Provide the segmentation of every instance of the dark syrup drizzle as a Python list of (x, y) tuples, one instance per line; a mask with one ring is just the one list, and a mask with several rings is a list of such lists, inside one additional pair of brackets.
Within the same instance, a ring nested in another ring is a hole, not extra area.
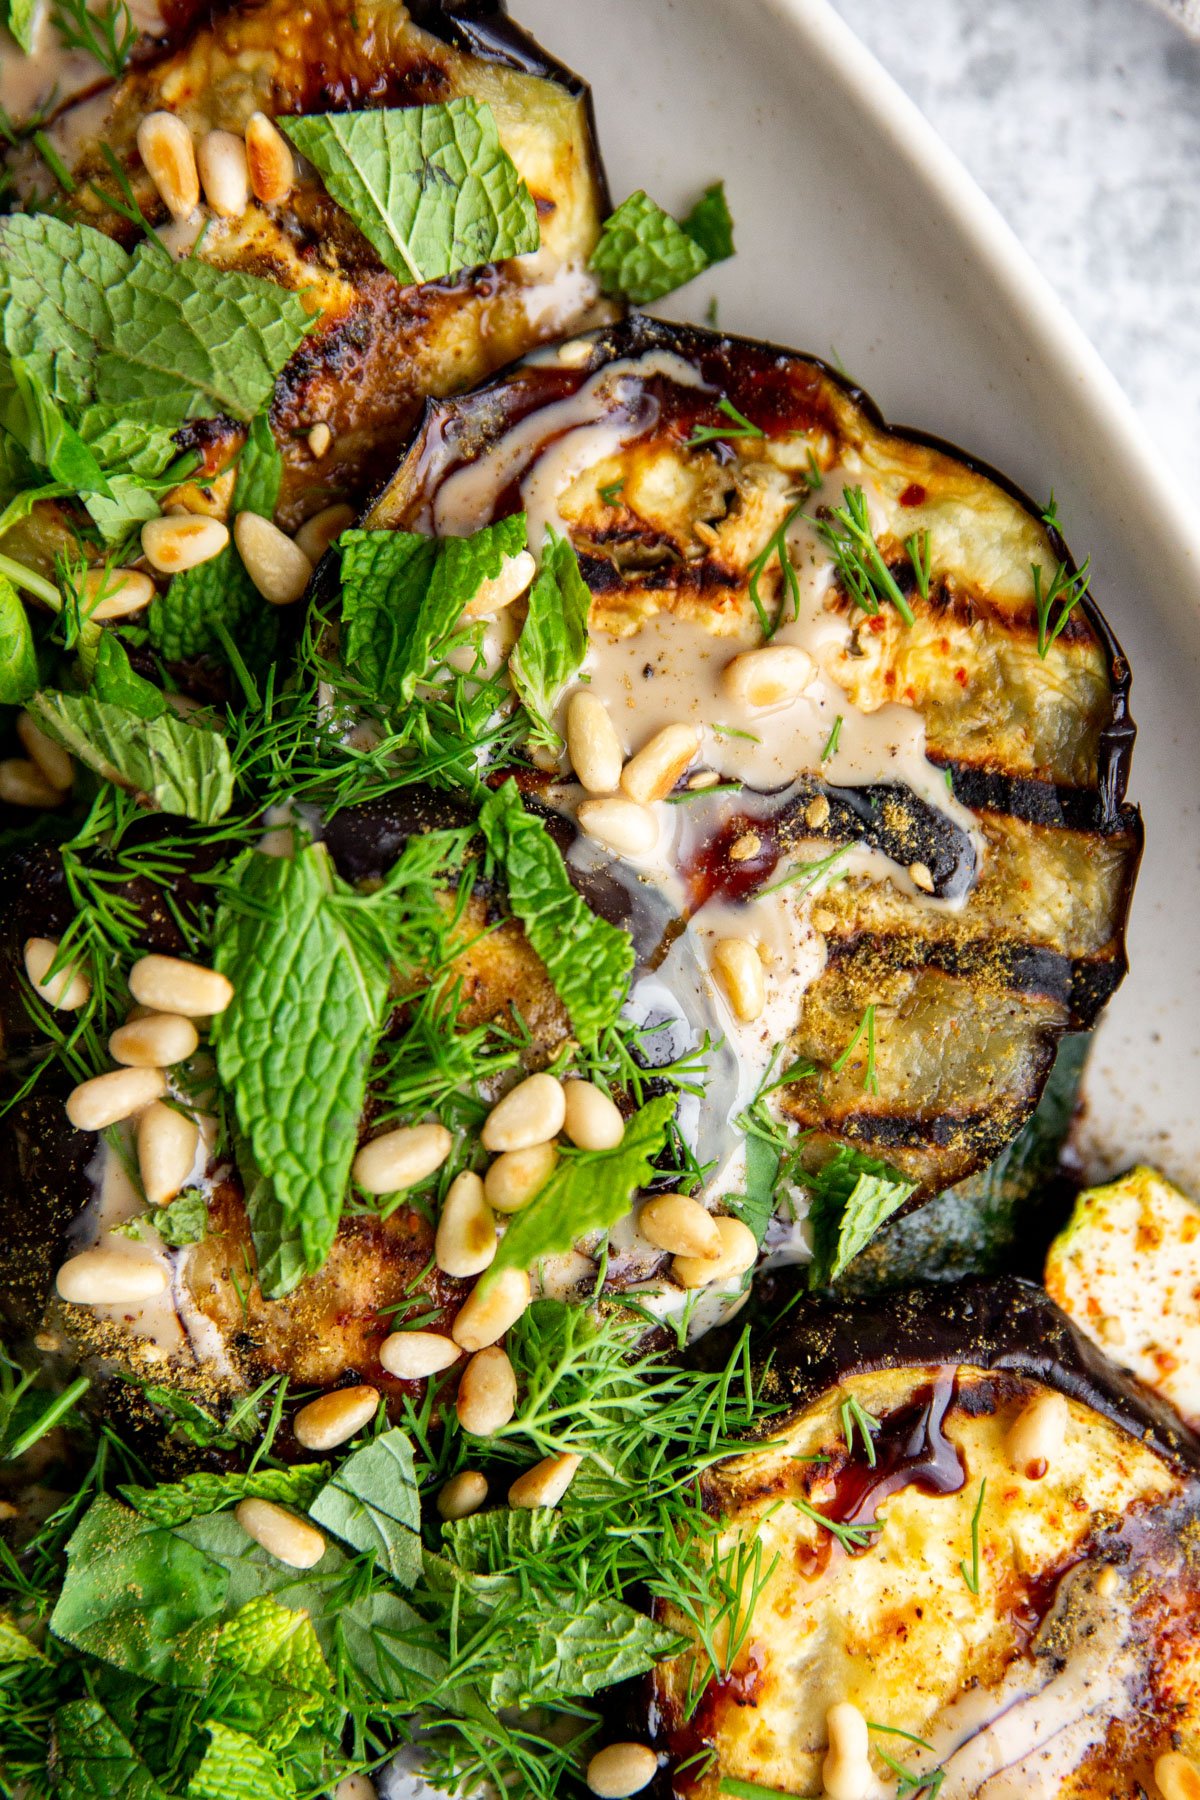
[(875, 1459), (873, 1467), (861, 1447), (831, 1476), (832, 1497), (821, 1501), (818, 1509), (837, 1524), (875, 1524), (881, 1502), (910, 1484), (929, 1494), (944, 1495), (959, 1492), (967, 1483), (966, 1465), (960, 1449), (943, 1431), (943, 1420), (956, 1395), (957, 1372), (949, 1367), (941, 1371), (930, 1385), (922, 1387), (907, 1404), (885, 1417), (872, 1437)]

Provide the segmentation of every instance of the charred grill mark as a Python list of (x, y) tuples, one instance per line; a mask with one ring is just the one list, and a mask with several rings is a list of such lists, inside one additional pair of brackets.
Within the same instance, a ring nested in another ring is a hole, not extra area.
[[(839, 1110), (828, 1103), (808, 1111), (802, 1103), (789, 1102), (788, 1113), (801, 1128), (835, 1130), (839, 1139), (885, 1151), (909, 1150), (927, 1155), (930, 1148), (961, 1154), (968, 1151), (988, 1160), (1010, 1140), (1035, 1104), (1041, 1074), (1024, 1095), (1009, 1092), (991, 1109), (958, 1109), (941, 1102), (937, 1112), (921, 1109), (910, 1113), (897, 1110)], [(1041, 1073), (1051, 1060), (1047, 1054)]]
[(930, 758), (951, 773), (954, 797), (971, 811), (1005, 815), (1033, 825), (1095, 833), (1105, 836), (1137, 834), (1139, 819), (1136, 808), (1114, 803), (1110, 794), (1101, 789), (1074, 787), (941, 757), (931, 749)]
[(1126, 965), (1123, 951), (1114, 941), (1103, 955), (1073, 959), (1047, 946), (1002, 940), (945, 941), (905, 932), (885, 935), (875, 932), (827, 937), (827, 954), (831, 968), (843, 967), (862, 959), (892, 973), (930, 969), (992, 992), (1000, 991), (1024, 994), (1054, 1003), (1069, 1011), (1072, 1029), (1088, 1028), (1122, 980)]

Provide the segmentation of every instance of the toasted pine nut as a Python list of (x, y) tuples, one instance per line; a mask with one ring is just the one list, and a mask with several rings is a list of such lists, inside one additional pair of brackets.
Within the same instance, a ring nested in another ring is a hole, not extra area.
[(356, 1154), (352, 1167), (353, 1180), (369, 1194), (387, 1194), (409, 1188), (428, 1178), (445, 1162), (453, 1147), (453, 1135), (443, 1126), (433, 1122), (389, 1131), (363, 1145)]
[(477, 1437), (491, 1437), (512, 1419), (516, 1409), (517, 1387), (515, 1372), (505, 1351), (496, 1344), (482, 1348), (471, 1357), (461, 1378), (455, 1403), (458, 1420), (463, 1430)]
[(1045, 1476), (1057, 1451), (1061, 1448), (1070, 1426), (1070, 1413), (1067, 1399), (1058, 1391), (1043, 1389), (1026, 1403), (1009, 1429), (1006, 1438), (1006, 1454), (1011, 1467), (1032, 1481)]
[(197, 152), (198, 170), (206, 201), (213, 212), (226, 218), (241, 218), (249, 203), (249, 179), (246, 148), (243, 140), (231, 132), (220, 130), (209, 130), (200, 141)]
[(173, 574), (199, 565), (217, 556), (228, 542), (229, 534), (226, 526), (217, 519), (190, 515), (164, 516), (148, 521), (141, 529), (142, 550), (150, 564), (162, 573)]
[(813, 830), (818, 830), (829, 821), (831, 810), (827, 795), (817, 793), (807, 805), (804, 815), (806, 824)]
[(557, 1506), (573, 1479), (582, 1459), (577, 1453), (562, 1453), (544, 1459), (516, 1479), (508, 1489), (508, 1504), (514, 1509), (532, 1509)]
[(824, 1790), (828, 1800), (861, 1800), (873, 1787), (873, 1779), (869, 1756), (869, 1732), (865, 1716), (852, 1702), (842, 1701), (829, 1708), (826, 1716), (829, 1748), (822, 1765)]
[(378, 1355), (382, 1367), (396, 1378), (410, 1380), (425, 1379), (448, 1368), (461, 1358), (462, 1351), (452, 1338), (438, 1332), (415, 1330), (399, 1330), (387, 1336), (379, 1346)]
[(605, 703), (597, 696), (581, 688), (571, 695), (566, 714), (566, 736), (570, 763), (579, 782), (590, 793), (600, 795), (615, 794), (620, 784), (623, 759), (621, 745)]
[(671, 1271), (674, 1279), (685, 1289), (728, 1283), (752, 1267), (757, 1259), (757, 1245), (753, 1234), (745, 1224), (733, 1217), (721, 1217), (714, 1220), (720, 1239), (720, 1252), (716, 1258), (675, 1256)]
[(773, 644), (747, 651), (733, 658), (722, 671), (721, 688), (726, 697), (736, 702), (758, 708), (770, 708), (794, 701), (803, 693), (813, 678), (815, 666), (808, 652), (796, 645)]
[(480, 1274), (494, 1259), (498, 1245), (495, 1216), (486, 1202), (482, 1178), (472, 1171), (463, 1171), (452, 1182), (444, 1201), (435, 1237), (435, 1262), (440, 1271), (453, 1277), (462, 1278)]
[(75, 1087), (67, 1097), (66, 1110), (70, 1123), (81, 1131), (100, 1131), (127, 1118), (159, 1098), (166, 1090), (166, 1079), (159, 1069), (121, 1068), (84, 1081)]
[(659, 730), (625, 766), (620, 777), (621, 789), (629, 799), (643, 805), (662, 800), (670, 793), (699, 750), (702, 735), (696, 727), (676, 722)]
[(935, 889), (935, 883), (931, 872), (926, 864), (922, 862), (914, 862), (908, 866), (908, 874), (914, 885), (920, 890), (927, 893), (933, 893)]
[(24, 945), (24, 963), (27, 975), (35, 991), (44, 1002), (57, 1010), (76, 1011), (85, 1004), (91, 993), (90, 978), (75, 964), (66, 965), (47, 981), (47, 974), (59, 949), (57, 941), (44, 938), (29, 938)]
[(194, 1164), (200, 1129), (194, 1119), (157, 1100), (144, 1110), (138, 1122), (136, 1136), (139, 1170), (147, 1200), (153, 1205), (164, 1206), (177, 1196)]
[(294, 541), (315, 567), (329, 547), (353, 521), (355, 516), (353, 509), (344, 503), (338, 503), (325, 508), (309, 518), (296, 534)]
[(306, 1569), (313, 1567), (320, 1561), (326, 1551), (326, 1540), (318, 1530), (286, 1509), (270, 1501), (258, 1498), (249, 1498), (240, 1502), (234, 1510), (238, 1522), (249, 1536), (277, 1560), (291, 1567)]
[(1154, 1766), (1154, 1779), (1163, 1800), (1200, 1800), (1200, 1766), (1181, 1753), (1172, 1751), (1159, 1757)]
[[(322, 460), (331, 447), (333, 434), (329, 425), (323, 421), (319, 421), (309, 429), (306, 440), (310, 455), (316, 460)], [(299, 534), (297, 534), (297, 542), (299, 542)]]
[(292, 1422), (293, 1435), (305, 1449), (321, 1451), (333, 1448), (352, 1438), (370, 1422), (378, 1409), (380, 1394), (376, 1388), (363, 1384), (323, 1394), (297, 1411)]
[(302, 549), (270, 520), (251, 510), (238, 513), (234, 523), (234, 541), (247, 573), (258, 591), (270, 604), (280, 606), (292, 604), (302, 598), (312, 574), (312, 565)]
[(722, 1254), (723, 1242), (717, 1221), (698, 1200), (678, 1193), (655, 1195), (642, 1205), (638, 1218), (638, 1229), (651, 1244), (675, 1256), (712, 1263)]
[(467, 1517), (478, 1511), (486, 1501), (488, 1493), (487, 1478), (480, 1471), (464, 1470), (449, 1479), (438, 1492), (436, 1503), (438, 1513), (444, 1520), (454, 1520)]
[(67, 795), (48, 781), (42, 771), (33, 761), (15, 757), (0, 760), (0, 801), (27, 808), (52, 808), (62, 805)]
[(295, 180), (295, 164), (293, 154), (288, 142), (264, 113), (256, 111), (247, 123), (245, 137), (250, 182), (255, 197), (264, 204), (277, 205), (287, 199)]
[(196, 157), (191, 133), (182, 119), (166, 111), (154, 111), (145, 116), (139, 125), (136, 136), (137, 146), (143, 162), (160, 196), (175, 220), (182, 221), (188, 219), (199, 204), (200, 191)]
[(83, 581), (84, 603), (89, 619), (96, 622), (129, 615), (144, 609), (155, 598), (156, 589), (150, 577), (141, 570), (97, 568), (89, 571)]
[(129, 1254), (116, 1249), (97, 1247), (85, 1251), (69, 1259), (58, 1269), (56, 1287), (61, 1299), (73, 1304), (90, 1305), (131, 1304), (154, 1297), (165, 1290), (169, 1280), (167, 1268), (149, 1255)]
[(154, 1011), (179, 1014), (189, 1017), (207, 1017), (224, 1012), (233, 998), (233, 988), (227, 977), (213, 969), (178, 958), (157, 954), (149, 954), (138, 959), (130, 970), (129, 985), (134, 1000)]
[(659, 822), (650, 809), (622, 796), (584, 801), (578, 809), (577, 818), (580, 828), (587, 834), (622, 856), (639, 856), (647, 854), (655, 848), (659, 837)]
[(341, 1779), (334, 1791), (333, 1800), (377, 1800), (377, 1788), (364, 1774), (354, 1773)]
[(558, 1160), (558, 1153), (554, 1144), (548, 1142), (501, 1154), (489, 1167), (484, 1178), (484, 1191), (487, 1202), (495, 1210), (504, 1213), (517, 1212), (546, 1184)]
[(645, 1788), (656, 1774), (658, 1765), (656, 1754), (649, 1746), (632, 1742), (618, 1742), (606, 1746), (591, 1757), (586, 1770), (586, 1782), (590, 1791), (604, 1800), (623, 1800)]
[(536, 573), (536, 563), (527, 549), (506, 558), (497, 576), (484, 580), (464, 608), (462, 618), (469, 619), (490, 616), (504, 609), (528, 589)]
[(196, 1051), (199, 1042), (197, 1030), (191, 1020), (177, 1014), (154, 1013), (118, 1027), (109, 1038), (109, 1051), (115, 1061), (123, 1065), (141, 1067), (169, 1067), (186, 1060)]
[(580, 1079), (571, 1079), (563, 1084), (565, 1103), (564, 1129), (573, 1144), (584, 1150), (606, 1150), (616, 1147), (624, 1138), (625, 1124), (619, 1109), (608, 1094), (594, 1083)]
[(72, 788), (74, 777), (74, 765), (70, 754), (43, 730), (29, 712), (23, 711), (17, 716), (16, 727), (18, 736), (28, 756), (52, 787), (64, 793)]
[(452, 1334), (456, 1342), (469, 1352), (475, 1352), (494, 1345), (528, 1308), (532, 1293), (530, 1279), (526, 1270), (503, 1269), (484, 1288), (477, 1286), (468, 1297), (453, 1323)]
[[(1101, 1570), (1095, 1581), (1094, 1591), (1098, 1598), (1107, 1600), (1114, 1598), (1121, 1586), (1121, 1577), (1116, 1567), (1111, 1564), (1107, 1564)], [(1196, 1800), (1200, 1800), (1199, 1794)]]
[(737, 1018), (745, 1024), (760, 1017), (766, 1002), (766, 990), (762, 963), (754, 944), (746, 938), (732, 937), (718, 940), (712, 951), (712, 968)]
[(562, 1082), (547, 1073), (539, 1072), (524, 1079), (501, 1098), (485, 1119), (480, 1135), (484, 1148), (492, 1152), (507, 1152), (529, 1148), (555, 1138), (562, 1129), (565, 1116), (565, 1099)]
[(728, 852), (729, 860), (733, 862), (741, 862), (750, 860), (759, 854), (762, 847), (762, 838), (755, 832), (745, 832), (740, 835), (730, 847)]

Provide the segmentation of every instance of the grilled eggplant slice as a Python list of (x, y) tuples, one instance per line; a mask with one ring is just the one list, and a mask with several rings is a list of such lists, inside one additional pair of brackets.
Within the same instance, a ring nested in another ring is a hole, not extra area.
[[(766, 1393), (784, 1409), (762, 1427), (770, 1441), (704, 1475), (705, 1502), (724, 1522), (718, 1552), (748, 1572), (731, 1664), (693, 1703), (704, 1661), (698, 1649), (660, 1666), (651, 1682), (650, 1724), (670, 1761), (661, 1788), (688, 1800), (709, 1800), (739, 1781), (799, 1796), (822, 1792), (828, 1709), (848, 1701), (869, 1723), (870, 1767), (855, 1790), (863, 1796), (936, 1791), (953, 1800), (1130, 1800), (1158, 1791), (1152, 1772), (1163, 1755), (1194, 1757), (1200, 1746), (1200, 1646), (1194, 1626), (1200, 1586), (1194, 1551), (1200, 1520), (1200, 1446), (1160, 1405), (1111, 1368), (1038, 1289), (1008, 1280), (905, 1292), (871, 1311), (858, 1302), (813, 1307), (774, 1343)], [(1043, 1445), (1029, 1443), (1034, 1407), (1050, 1430)], [(695, 1636), (684, 1617), (670, 1619), (685, 1636)]]
[[(750, 938), (769, 965), (766, 1008), (747, 1024), (718, 991), (714, 1002), (743, 1065), (742, 1106), (782, 1042), (790, 1065), (814, 1070), (781, 1090), (784, 1109), (806, 1134), (810, 1166), (844, 1144), (889, 1161), (927, 1198), (989, 1162), (1033, 1111), (1062, 1033), (1088, 1027), (1124, 973), (1123, 927), (1140, 847), (1140, 818), (1123, 800), (1132, 736), (1126, 663), (1090, 597), (1048, 621), (1062, 628), (1040, 655), (1035, 576), (1044, 597), (1075, 569), (1057, 532), (1001, 477), (931, 440), (886, 426), (869, 400), (817, 361), (775, 348), (639, 318), (534, 356), (477, 393), (433, 405), (412, 450), (366, 520), (369, 526), (462, 534), (524, 507), (535, 552), (547, 525), (569, 533), (591, 594), (588, 690), (606, 701), (627, 755), (668, 724), (693, 726), (699, 749), (659, 823), (659, 848), (632, 861), (603, 857), (609, 878), (661, 888), (675, 917), (645, 959), (670, 985), (672, 945), (691, 937), (705, 962), (719, 937)], [(740, 705), (729, 685), (731, 658), (762, 646), (764, 632), (813, 670), (805, 691), (773, 706)], [(833, 510), (858, 502), (868, 509), (874, 572), (864, 578)], [(583, 795), (558, 768), (541, 794), (548, 807), (576, 813)], [(779, 549), (786, 540), (794, 572), (784, 581)]]

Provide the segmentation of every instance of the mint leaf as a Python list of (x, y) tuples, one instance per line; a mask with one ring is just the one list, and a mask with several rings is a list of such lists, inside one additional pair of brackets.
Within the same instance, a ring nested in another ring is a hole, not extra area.
[(312, 1519), (358, 1551), (374, 1551), (377, 1568), (386, 1571), (399, 1586), (410, 1588), (421, 1572), (420, 1505), (411, 1445), (405, 1432), (394, 1427), (346, 1460), (309, 1509)]
[(297, 1790), (290, 1777), (280, 1768), (276, 1755), (247, 1735), (233, 1730), (218, 1721), (208, 1723), (210, 1744), (186, 1791), (188, 1800), (293, 1800)]
[(31, 624), (27, 610), (18, 593), (6, 576), (0, 575), (0, 704), (23, 705), (36, 690), (39, 682), (39, 672)]
[(775, 1190), (779, 1174), (780, 1158), (778, 1151), (766, 1140), (752, 1131), (747, 1131), (745, 1137), (745, 1193), (723, 1195), (723, 1203), (727, 1211), (747, 1226), (760, 1246), (775, 1208)]
[(732, 257), (734, 253), (733, 224), (722, 181), (710, 186), (682, 222), (682, 229), (701, 249), (709, 266)]
[(142, 796), (153, 808), (212, 825), (228, 811), (233, 795), (233, 771), (226, 740), (216, 732), (185, 721), (168, 712), (149, 721), (128, 708), (92, 698), (44, 690), (32, 696), (28, 704), (39, 724), (71, 753), (106, 780)]
[(95, 699), (124, 708), (145, 720), (161, 717), (168, 710), (164, 695), (160, 690), (132, 669), (127, 653), (120, 639), (112, 629), (100, 633), (91, 678), (91, 693)]
[(318, 1269), (329, 1252), (341, 1214), (365, 1096), (367, 1067), (381, 1028), (388, 997), (387, 959), (355, 924), (366, 921), (372, 903), (338, 884), (325, 849), (311, 845), (290, 859), (251, 853), (237, 864), (216, 923), (216, 966), (232, 980), (235, 998), (214, 1027), (219, 1075), (234, 1099), (239, 1126), (249, 1139), (256, 1165), (269, 1178), (286, 1224), (298, 1226), (308, 1269)]
[(63, 1800), (109, 1800), (118, 1795), (124, 1800), (171, 1800), (106, 1709), (94, 1700), (77, 1700), (60, 1707), (54, 1716), (55, 1792)]
[(540, 234), (533, 198), (501, 144), (490, 106), (463, 95), (441, 104), (279, 119), (279, 126), (320, 172), (329, 191), (372, 244), (386, 267), (403, 281), (422, 283), (538, 249)]
[(33, 33), (38, 11), (37, 0), (6, 0), (2, 21), (26, 54), (33, 54)]
[(481, 583), (498, 575), (506, 559), (525, 548), (525, 515), (509, 517), (468, 537), (435, 538), (403, 532), (347, 530), (339, 541), (341, 552), (343, 655), (370, 689), (391, 706), (408, 705), (419, 681), (427, 675)]
[(813, 1259), (809, 1269), (809, 1288), (823, 1287), (836, 1279), (882, 1225), (914, 1192), (917, 1184), (886, 1163), (866, 1156), (847, 1146), (840, 1146), (818, 1173), (805, 1178), (812, 1192), (809, 1214), (813, 1240)]
[(480, 1287), (486, 1289), (504, 1268), (529, 1269), (542, 1259), (564, 1253), (591, 1232), (608, 1229), (628, 1213), (635, 1194), (652, 1179), (654, 1161), (662, 1151), (676, 1107), (676, 1096), (666, 1095), (647, 1102), (627, 1123), (622, 1143), (610, 1151), (565, 1154), (542, 1189), (511, 1218), (490, 1268), (480, 1277)]
[(505, 874), (511, 907), (544, 965), (580, 1039), (589, 1043), (616, 1019), (625, 998), (635, 958), (630, 935), (595, 915), (571, 884), (563, 858), (542, 821), (525, 811), (516, 783), (511, 778), (488, 798), (480, 812), (480, 824), (490, 849)]
[(154, 488), (148, 487), (139, 477), (117, 473), (108, 476), (106, 495), (94, 492), (84, 496), (84, 504), (107, 548), (122, 545), (133, 530), (160, 515), (161, 508), (158, 496), (175, 482), (160, 483)]
[(0, 1614), (0, 1667), (26, 1662), (44, 1660), (42, 1653), (8, 1615)]
[(18, 357), (0, 358), (0, 423), (35, 465), (48, 471), (54, 480), (80, 493), (108, 494), (109, 489), (97, 457), (62, 413), (43, 382)]
[(509, 677), (533, 724), (532, 739), (557, 752), (562, 741), (549, 721), (565, 686), (581, 668), (588, 648), (588, 618), (591, 596), (581, 574), (573, 544), (548, 526), (541, 564), (529, 594), (527, 615), (509, 662)]
[(710, 259), (702, 245), (640, 189), (623, 202), (604, 223), (590, 263), (606, 294), (640, 305), (657, 300), (696, 277), (709, 266)]
[(266, 1299), (279, 1299), (293, 1290), (309, 1272), (299, 1224), (286, 1216), (269, 1179), (258, 1169), (248, 1137), (235, 1127), (232, 1134), (236, 1166), (242, 1182), (245, 1207), (255, 1251), (259, 1284)]
[(200, 1470), (176, 1482), (147, 1487), (123, 1484), (118, 1492), (142, 1518), (156, 1525), (172, 1526), (235, 1504), (248, 1497), (267, 1499), (304, 1511), (329, 1479), (329, 1465), (325, 1463), (298, 1464), (285, 1469), (262, 1468), (248, 1473), (234, 1472), (219, 1474)]
[(207, 1236), (209, 1228), (208, 1206), (203, 1193), (198, 1189), (185, 1190), (175, 1201), (155, 1212), (152, 1222), (163, 1242), (177, 1248), (199, 1243)]
[(164, 474), (179, 455), (174, 439), (173, 424), (177, 408), (173, 400), (163, 404), (143, 406), (137, 418), (130, 417), (122, 405), (89, 405), (82, 410), (77, 421), (80, 435), (106, 471), (117, 471), (145, 480), (151, 480)]
[(270, 1595), (261, 1595), (247, 1602), (221, 1629), (215, 1644), (215, 1660), (241, 1677), (230, 1692), (223, 1683), (222, 1721), (259, 1738), (268, 1749), (279, 1750), (323, 1718), (337, 1736), (342, 1711), (329, 1703), (333, 1679), (308, 1615), (280, 1604)]

